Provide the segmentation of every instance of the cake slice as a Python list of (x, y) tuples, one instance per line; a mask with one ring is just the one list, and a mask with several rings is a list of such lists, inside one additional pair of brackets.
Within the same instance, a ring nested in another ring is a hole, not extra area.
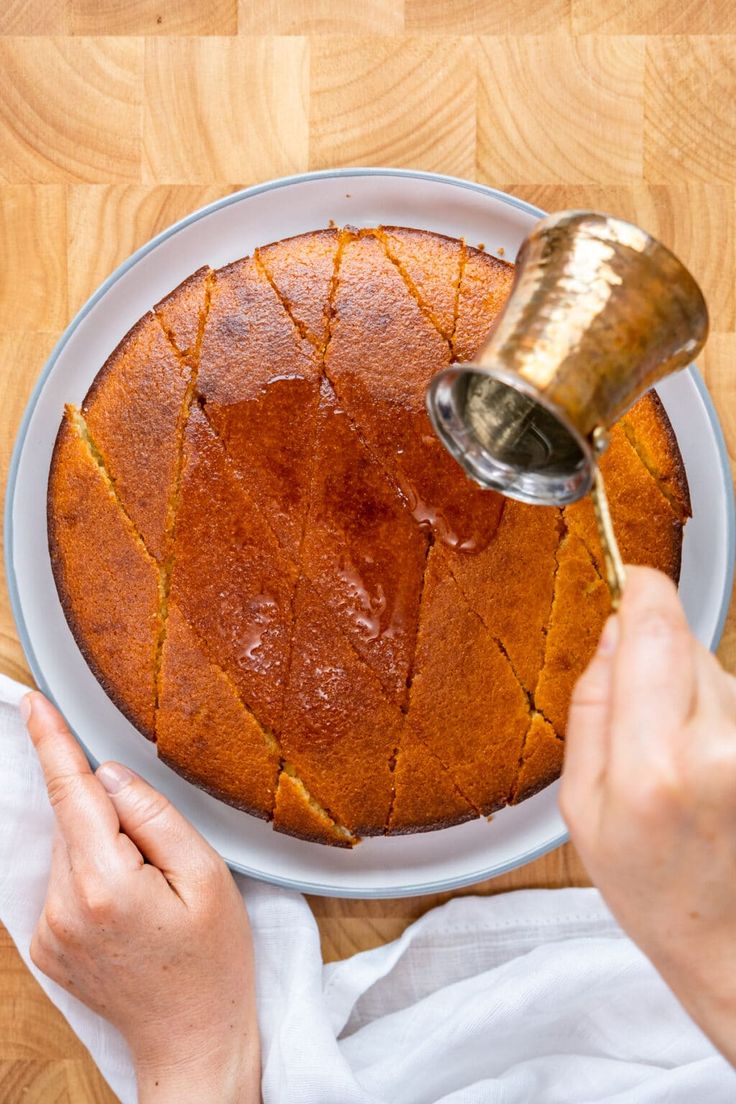
[(191, 362), (197, 359), (209, 306), (209, 292), (213, 275), (211, 270), (205, 266), (194, 273), (154, 307), (154, 311), (165, 333), (179, 354)]
[(471, 361), (490, 333), (494, 323), (505, 305), (511, 290), (514, 274), (513, 266), (474, 248), (468, 247), (460, 283), (456, 325), (453, 338), (453, 359), (460, 361)]
[(312, 346), (299, 335), (259, 265), (252, 259), (231, 265), (217, 273), (200, 359), (198, 386), (208, 420), (225, 445), (229, 458), (247, 485), (250, 495), (291, 559), (297, 560), (308, 503), (314, 421), (319, 400), (320, 360)]
[(404, 497), (417, 522), (449, 544), (463, 550), (478, 550), (491, 540), (500, 518), (501, 503), (498, 496), (489, 496), (472, 483), (440, 443), (430, 425), (424, 406), (426, 386), (433, 375), (449, 364), (449, 349), (409, 292), (401, 276), (376, 239), (368, 236), (347, 241), (343, 250), (334, 298), (331, 337), (325, 354), (325, 372), (347, 414), (365, 441), (372, 455)]
[(108, 359), (85, 398), (82, 410), (91, 441), (102, 458), (119, 497), (150, 553), (160, 562), (165, 556), (167, 510), (170, 488), (175, 477), (178, 447), (177, 429), (191, 370), (177, 355), (155, 315), (149, 312), (133, 328)]
[(400, 834), (436, 830), (477, 818), (478, 812), (462, 795), (455, 785), (449, 773), (408, 724), (407, 724), (398, 752), (393, 775), (394, 799), (388, 825), (388, 834)]
[(485, 816), (505, 805), (516, 777), (522, 747), (529, 723), (529, 704), (525, 694), (501, 650), (475, 612), (467, 604), (444, 559), (433, 549), (428, 561), (407, 720), (450, 773), (462, 795)]
[(205, 401), (224, 405), (259, 399), (264, 388), (276, 378), (296, 377), (318, 381), (321, 375), (320, 359), (311, 344), (301, 337), (270, 283), (261, 265), (252, 257), (225, 266), (215, 273), (210, 295), (210, 308), (201, 348), (198, 384), (200, 394)]
[(454, 330), (462, 261), (464, 256), (464, 243), (460, 240), (418, 229), (384, 226), (375, 231), (391, 260), (397, 265), (411, 292), (446, 341), (452, 340)]
[[(558, 566), (555, 578), (554, 596), (547, 636), (543, 666), (534, 693), (534, 702), (537, 709), (561, 737), (565, 734), (569, 704), (575, 683), (587, 666), (594, 653), (604, 625), (611, 608), (608, 588), (594, 564), (585, 544), (573, 530), (563, 538), (558, 554)], [(583, 619), (576, 613), (582, 605), (587, 615)]]
[(175, 525), (170, 598), (205, 643), (212, 658), (232, 679), (246, 704), (263, 726), (276, 730), (280, 721), (285, 677), (292, 630), (292, 604), (297, 570), (278, 544), (249, 493), (247, 482), (235, 474), (223, 448), (198, 405), (193, 405), (186, 428), (178, 514)]
[(299, 777), (288, 764), (280, 774), (274, 810), (273, 825), (274, 829), (280, 832), (313, 842), (346, 848), (352, 847), (360, 841), (355, 835), (335, 822), (328, 812), (315, 801)]
[(267, 819), (274, 804), (280, 765), (280, 751), (277, 743), (243, 704), (231, 679), (207, 657), (201, 644), (175, 604), (169, 602), (160, 674), (156, 728), (157, 749), (159, 757), (187, 779), (219, 798), (254, 815)]
[(438, 552), (447, 557), (448, 565), (467, 601), (474, 608), (486, 627), (500, 642), (525, 690), (532, 693), (542, 665), (548, 623), (551, 611), (557, 550), (562, 532), (560, 512), (554, 508), (528, 505), (506, 498), (501, 520), (494, 538), (486, 549), (474, 555), (460, 555), (447, 548), (438, 548)]
[(670, 504), (676, 517), (684, 523), (692, 514), (689, 490), (684, 466), (673, 430), (660, 399), (654, 390), (649, 390), (622, 419), (621, 424), (632, 446)]
[(55, 445), (49, 474), (48, 527), (52, 570), (65, 614), (86, 661), (110, 698), (139, 730), (152, 739), (154, 728), (156, 642), (158, 633), (159, 571), (121, 506), (111, 482), (82, 435), (72, 410), (67, 408)]
[(517, 804), (532, 796), (558, 778), (562, 770), (564, 755), (564, 742), (557, 735), (551, 724), (536, 711), (532, 716), (531, 723), (524, 744), (517, 778), (509, 804)]
[(334, 618), (308, 582), (302, 578), (296, 593), (294, 637), (280, 738), (285, 760), (291, 764), (312, 796), (340, 822), (359, 835), (383, 834), (387, 823), (392, 797), (391, 759), (403, 728), (403, 714), (388, 702), (379, 681), (364, 664), (341, 633)]
[[(611, 429), (611, 447), (601, 458), (600, 465), (616, 537), (624, 563), (653, 565), (676, 581), (679, 577), (683, 521), (635, 451), (622, 424), (618, 423)], [(565, 508), (564, 515), (569, 529), (578, 534), (590, 551), (600, 571), (604, 571), (604, 562), (591, 499), (587, 496)]]
[(335, 229), (325, 229), (282, 240), (256, 250), (256, 258), (300, 332), (318, 349), (322, 349), (327, 339), (329, 320), (329, 300), (335, 273), (340, 233)]
[(405, 502), (372, 457), (339, 403), (329, 383), (324, 380), (317, 424), (309, 515), (303, 540), (301, 568), (334, 616), (347, 639), (372, 670), (390, 696), (400, 705), (406, 699), (406, 685), (415, 643), (419, 600), (428, 541), (413, 519)]

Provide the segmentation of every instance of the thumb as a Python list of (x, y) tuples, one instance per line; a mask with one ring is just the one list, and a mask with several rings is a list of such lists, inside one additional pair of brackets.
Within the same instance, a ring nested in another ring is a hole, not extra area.
[(146, 860), (160, 870), (177, 891), (211, 870), (213, 861), (220, 861), (212, 848), (189, 822), (178, 811), (167, 798), (126, 767), (116, 762), (106, 762), (97, 769), (96, 776), (106, 791), (117, 813), (121, 829), (136, 845)]

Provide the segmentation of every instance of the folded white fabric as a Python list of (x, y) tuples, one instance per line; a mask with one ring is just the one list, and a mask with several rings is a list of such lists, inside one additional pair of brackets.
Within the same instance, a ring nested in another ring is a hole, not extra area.
[[(639, 1104), (719, 1104), (736, 1099), (736, 1074), (691, 1022), (645, 958), (621, 932), (594, 890), (524, 891), (491, 898), (463, 897), (427, 914), (393, 943), (326, 967), (321, 962), (318, 930), (306, 902), (298, 895), (237, 878), (253, 923), (256, 952), (258, 1004), (263, 1038), (265, 1104)], [(27, 956), (31, 936), (42, 905), (49, 868), (52, 821), (40, 770), (15, 706), (25, 688), (0, 676), (0, 758), (5, 770), (0, 799), (0, 915), (25, 961), (86, 1046), (123, 1104), (136, 1101), (135, 1080), (127, 1048), (116, 1030), (34, 969)]]

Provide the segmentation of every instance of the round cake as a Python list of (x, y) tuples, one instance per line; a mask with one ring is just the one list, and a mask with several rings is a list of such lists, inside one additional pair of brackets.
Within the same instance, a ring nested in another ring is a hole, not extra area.
[[(220, 270), (198, 270), (135, 325), (101, 368), (80, 409), (67, 407), (54, 450), (48, 489), (49, 547), (59, 595), (76, 642), (108, 695), (174, 770), (210, 793), (303, 839), (350, 847), (362, 836), (445, 828), (522, 801), (556, 778), (562, 766), (567, 708), (574, 683), (590, 658), (610, 605), (590, 500), (560, 510), (519, 504), (474, 485), (437, 441), (424, 410), (427, 381), (453, 360), (469, 360), (484, 341), (510, 290), (514, 267), (464, 242), (412, 228), (323, 229), (265, 246)], [(674, 435), (657, 397), (651, 392), (615, 426), (602, 466), (624, 560), (656, 566), (678, 579), (683, 524), (690, 512), (687, 482)]]

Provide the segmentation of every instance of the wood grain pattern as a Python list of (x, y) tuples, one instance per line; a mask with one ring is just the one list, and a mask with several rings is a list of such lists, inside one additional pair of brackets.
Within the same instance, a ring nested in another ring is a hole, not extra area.
[(32, 188), (16, 185), (0, 186), (0, 250), (6, 277), (0, 285), (0, 332), (31, 331), (35, 329), (62, 329), (68, 320), (67, 283), (66, 196), (62, 185), (46, 185)]
[(0, 11), (0, 34), (23, 35), (156, 35), (160, 34), (195, 35), (236, 34), (238, 25), (237, 0), (169, 0), (165, 3), (152, 3), (147, 0), (25, 0), (7, 0)]
[(410, 32), (441, 32), (470, 34), (511, 35), (540, 34), (560, 30), (567, 30), (570, 16), (570, 0), (485, 0), (453, 0), (405, 0), (405, 29)]
[(639, 37), (571, 37), (558, 33), (550, 36), (482, 37), (479, 42), (477, 167), (480, 178), (518, 182), (609, 183), (641, 179), (643, 154), (643, 118), (644, 42)]
[(728, 34), (736, 32), (736, 6), (729, 0), (604, 0), (571, 0), (572, 29), (574, 33), (585, 34), (601, 33), (658, 35), (663, 34)]
[[(70, 316), (79, 309), (100, 284), (116, 267), (153, 236), (197, 209), (211, 203), (238, 186), (210, 185), (115, 185), (71, 186), (67, 190), (68, 311)], [(89, 244), (92, 239), (97, 242), (96, 250), (90, 251)]]
[(136, 38), (8, 38), (0, 38), (0, 178), (10, 182), (48, 182), (140, 179), (141, 152), (140, 133), (140, 104), (144, 40)]
[(311, 40), (310, 93), (310, 168), (356, 165), (383, 164), (440, 171), (461, 176), (473, 175), (475, 150), (476, 56), (472, 40), (462, 37), (404, 36), (397, 38), (322, 36)]
[(280, 176), (304, 170), (307, 166), (308, 135), (307, 116), (307, 43), (303, 38), (267, 37), (251, 38), (167, 38), (146, 40), (143, 148), (143, 179), (148, 182), (208, 182), (214, 180), (253, 183), (269, 176)]
[(358, 34), (365, 35), (401, 33), (404, 29), (404, 0), (366, 0), (360, 3), (347, 3), (342, 0), (239, 0), (239, 32), (245, 34), (302, 34), (306, 35), (325, 34)]
[[(681, 255), (704, 286), (714, 328), (702, 363), (736, 465), (736, 168), (736, 4), (731, 0), (364, 0), (358, 5), (326, 0), (6, 0), (0, 11), (0, 468), (4, 480), (15, 434), (32, 385), (65, 323), (111, 270), (143, 242), (192, 210), (242, 185), (307, 168), (369, 163), (426, 168), (481, 180), (549, 209), (590, 205), (631, 219), (658, 235)], [(23, 965), (5, 933), (0, 930), (0, 1101), (4, 1104), (107, 1104), (114, 1100), (76, 1038)], [(328, 961), (383, 943), (447, 895), (386, 902), (311, 900)], [(523, 887), (587, 884), (586, 871), (569, 845), (501, 878), (460, 892), (488, 894)], [(4, 582), (0, 587), (0, 670), (21, 680), (31, 678), (15, 632)], [(736, 617), (732, 610), (718, 654), (736, 671)]]
[(733, 91), (736, 78), (736, 59), (731, 38), (698, 36), (686, 37), (661, 36), (646, 41), (644, 176), (649, 182), (666, 184), (693, 180), (732, 183), (736, 180), (736, 115), (733, 108)]

